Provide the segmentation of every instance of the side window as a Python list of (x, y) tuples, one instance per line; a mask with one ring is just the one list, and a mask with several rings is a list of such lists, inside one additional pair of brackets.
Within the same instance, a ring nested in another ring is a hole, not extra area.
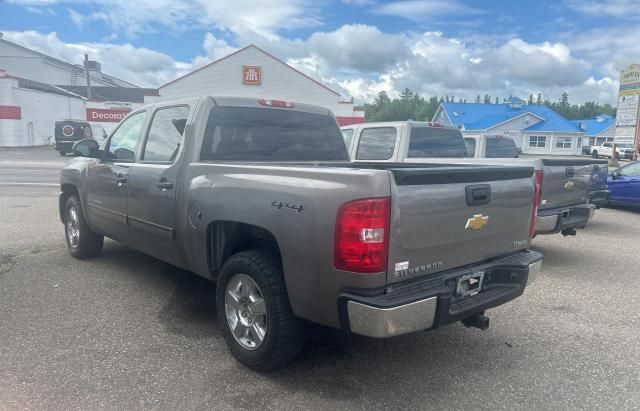
[(141, 134), (141, 130), (146, 116), (146, 112), (141, 112), (133, 115), (125, 120), (112, 135), (105, 152), (105, 160), (124, 162), (133, 162), (135, 159), (135, 151), (138, 140)]
[(386, 127), (382, 128), (369, 128), (365, 129), (361, 132), (356, 155), (356, 160), (386, 160), (392, 157), (395, 145), (396, 137), (396, 128), (392, 127)]
[(143, 161), (173, 162), (178, 152), (186, 124), (189, 111), (189, 106), (172, 107), (157, 110), (153, 116), (147, 137), (142, 157)]
[(640, 163), (636, 163), (627, 166), (620, 169), (620, 175), (623, 176), (640, 176)]
[(604, 143), (603, 146), (604, 147), (610, 148), (612, 145), (611, 143)]
[(471, 157), (471, 158), (475, 157), (476, 145), (476, 140), (473, 138), (465, 138), (464, 141), (466, 148), (467, 153), (467, 157)]
[(348, 150), (349, 148), (353, 137), (354, 131), (353, 129), (343, 129), (345, 130), (341, 130), (342, 135), (344, 140), (347, 147)]

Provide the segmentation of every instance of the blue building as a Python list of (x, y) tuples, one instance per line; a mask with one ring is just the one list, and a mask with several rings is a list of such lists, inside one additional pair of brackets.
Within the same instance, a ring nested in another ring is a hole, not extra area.
[(582, 130), (584, 131), (584, 135), (583, 144), (593, 146), (602, 144), (602, 143), (614, 140), (615, 134), (616, 119), (606, 114), (598, 115), (593, 119), (577, 120), (571, 121)]
[(504, 135), (513, 138), (517, 146), (525, 153), (553, 155), (580, 155), (582, 147), (584, 132), (578, 125), (544, 105), (529, 105), (520, 99), (513, 97), (501, 104), (463, 103), (442, 103), (434, 116), (433, 121), (459, 126), (464, 136), (489, 134), (493, 135)]

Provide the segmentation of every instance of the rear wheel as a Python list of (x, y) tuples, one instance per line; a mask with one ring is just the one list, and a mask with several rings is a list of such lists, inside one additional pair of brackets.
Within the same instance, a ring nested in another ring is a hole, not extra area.
[(82, 210), (79, 198), (75, 195), (71, 195), (66, 202), (64, 218), (65, 230), (65, 235), (69, 251), (72, 256), (79, 259), (85, 259), (94, 257), (100, 254), (103, 247), (104, 237), (93, 232), (86, 223)]
[(304, 342), (304, 326), (302, 321), (294, 316), (289, 301), (279, 258), (264, 250), (251, 250), (241, 252), (230, 257), (224, 265), (217, 281), (216, 301), (218, 318), (226, 342), (233, 355), (246, 366), (255, 370), (264, 371), (282, 366), (294, 359), (299, 353)]
[(592, 157), (597, 159), (599, 157), (598, 155), (598, 151), (596, 150), (595, 149), (592, 153)]
[(65, 155), (66, 157), (67, 152), (63, 151), (61, 151), (60, 150), (59, 155), (64, 157)]

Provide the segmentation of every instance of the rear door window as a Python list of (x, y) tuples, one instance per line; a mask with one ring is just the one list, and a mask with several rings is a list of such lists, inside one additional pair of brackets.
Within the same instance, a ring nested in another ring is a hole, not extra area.
[(189, 106), (178, 106), (176, 107), (170, 107), (157, 110), (153, 116), (149, 130), (142, 158), (144, 161), (165, 162), (172, 162), (177, 154), (181, 143), (189, 112)]
[(364, 128), (360, 134), (356, 156), (356, 160), (387, 160), (391, 158), (393, 154), (395, 146), (397, 132), (395, 127), (378, 127), (376, 128)]
[(517, 149), (514, 141), (509, 138), (486, 138), (486, 158), (514, 158), (518, 157)]
[(441, 157), (456, 158), (467, 157), (467, 152), (464, 140), (460, 131), (455, 129), (436, 127), (417, 127), (413, 126), (411, 130), (408, 153), (407, 157), (414, 158), (434, 158)]

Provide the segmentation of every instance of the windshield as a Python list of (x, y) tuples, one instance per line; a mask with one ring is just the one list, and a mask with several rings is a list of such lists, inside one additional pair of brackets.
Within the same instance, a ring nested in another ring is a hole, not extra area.
[(514, 141), (509, 138), (502, 138), (495, 137), (491, 138), (486, 138), (486, 149), (485, 158), (514, 158), (518, 157), (517, 149)]
[(284, 109), (233, 107), (217, 107), (211, 110), (208, 120), (201, 152), (201, 160), (266, 161), (317, 161), (348, 160), (345, 144), (341, 132), (332, 116), (322, 115)]
[(411, 130), (408, 154), (407, 157), (414, 158), (435, 158), (439, 157), (460, 158), (467, 156), (467, 151), (464, 140), (460, 131), (456, 129), (433, 127), (414, 127)]

